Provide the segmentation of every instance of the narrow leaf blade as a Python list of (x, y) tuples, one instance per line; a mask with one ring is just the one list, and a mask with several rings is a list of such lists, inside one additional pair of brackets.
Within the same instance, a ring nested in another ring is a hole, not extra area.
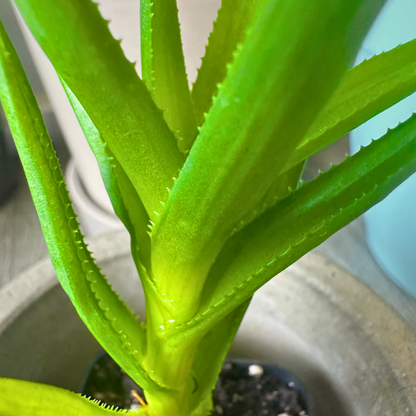
[[(33, 93), (17, 55), (2, 25), (0, 23), (0, 99), (6, 114), (29, 185), (52, 261), (58, 277), (64, 289), (70, 298), (81, 318), (96, 338), (133, 379), (145, 386), (153, 386), (154, 382), (148, 376), (142, 368), (139, 361), (144, 353), (146, 336), (144, 328), (133, 314), (119, 299), (117, 295), (111, 288), (95, 263), (84, 241), (64, 183), (62, 172)], [(125, 353), (126, 348), (130, 353)]]
[[(0, 378), (0, 414), (3, 416), (55, 416), (61, 414), (67, 416), (106, 416), (118, 414), (125, 414), (128, 412), (119, 409), (107, 407), (70, 391), (53, 386), (28, 381)], [(145, 408), (133, 413), (139, 415), (147, 415)]]
[(287, 167), (306, 159), (371, 118), (385, 110), (416, 91), (416, 39), (374, 57), (349, 70), (342, 82), (327, 105), (312, 125), (303, 141), (287, 163)]
[[(170, 194), (168, 201), (152, 235), (152, 271), (159, 288), (171, 300), (171, 307), (178, 319), (184, 321), (195, 313), (199, 305), (199, 297), (209, 270), (223, 244), (236, 228), (240, 227), (242, 219), (254, 209), (278, 176), (283, 172), (288, 157), (301, 141), (307, 129), (331, 95), (344, 75), (377, 11), (385, 0), (348, 1), (283, 2), (275, 0), (269, 2), (252, 26), (243, 44), (238, 51), (198, 137)], [(186, 310), (181, 311), (181, 305), (187, 305)]]
[(245, 0), (241, 0), (237, 2), (234, 0), (223, 0), (211, 33), (209, 37), (204, 57), (203, 56), (201, 66), (198, 71), (198, 75), (192, 89), (192, 98), (194, 105), (194, 110), (196, 121), (198, 126), (202, 125), (204, 121), (204, 114), (210, 110), (213, 98), (218, 92), (218, 84), (222, 82), (225, 78), (227, 73), (227, 64), (231, 63), (233, 59), (233, 54), (239, 44), (243, 42), (247, 30), (254, 18), (255, 11), (265, 1)]
[(53, 64), (56, 70), (77, 98), (125, 171), (140, 196), (150, 217), (154, 219), (161, 208), (160, 201), (165, 201), (167, 194), (166, 187), (171, 187), (173, 178), (182, 165), (183, 157), (176, 146), (176, 140), (163, 119), (163, 114), (155, 105), (145, 85), (137, 75), (133, 64), (126, 59), (118, 41), (111, 36), (107, 22), (103, 20), (96, 5), (90, 0), (44, 0), (40, 8), (38, 0), (14, 0), (30, 29)]
[(277, 177), (273, 183), (270, 186), (265, 195), (254, 208), (253, 210), (243, 217), (239, 224), (233, 229), (233, 235), (263, 213), (268, 209), (277, 204), (289, 195), (291, 191), (295, 190), (300, 183), (302, 173), (304, 169), (306, 162), (303, 162), (291, 168)]
[(248, 298), (259, 288), (278, 273), (387, 196), (397, 186), (416, 171), (416, 114), (407, 121), (356, 154), (310, 182), (305, 184), (230, 239), (211, 270), (204, 292), (204, 303), (199, 314), (190, 322), (177, 328), (178, 340), (171, 342), (178, 342), (181, 336), (190, 336), (183, 331), (185, 327), (196, 334), (204, 331)]
[(80, 103), (62, 78), (61, 80), (62, 84), (65, 90), (89, 145), (95, 156), (108, 194), (115, 212), (129, 232), (132, 238), (132, 245), (138, 249), (136, 251), (133, 247), (133, 255), (136, 253), (140, 258), (140, 262), (148, 269), (150, 266), (150, 239), (148, 233), (149, 217), (140, 198), (124, 170), (102, 138), (99, 132), (96, 128)]
[(191, 398), (191, 408), (208, 408), (212, 407), (212, 393), (214, 389), (223, 364), (230, 349), (235, 336), (251, 300), (249, 300), (232, 312), (206, 334), (199, 344), (195, 357), (192, 372), (197, 387), (195, 392)]
[(141, 43), (142, 65), (142, 75), (158, 107), (163, 110), (167, 124), (177, 137), (180, 150), (184, 152), (189, 150), (197, 134), (197, 130), (185, 66), (176, 0), (141, 0)]

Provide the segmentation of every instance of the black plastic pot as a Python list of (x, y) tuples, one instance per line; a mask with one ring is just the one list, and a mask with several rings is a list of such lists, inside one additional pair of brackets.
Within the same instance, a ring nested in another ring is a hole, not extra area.
[[(312, 416), (310, 402), (306, 389), (302, 384), (292, 373), (273, 364), (264, 363), (257, 361), (232, 359), (225, 361), (216, 388), (213, 393), (214, 409), (213, 416), (244, 416), (271, 415)], [(100, 353), (90, 366), (80, 388), (82, 394), (110, 405), (128, 410), (140, 407), (139, 399), (144, 397), (143, 390), (128, 376), (120, 368), (107, 353)], [(132, 394), (133, 390), (138, 394)]]
[[(416, 416), (416, 337), (414, 331), (392, 308), (356, 279), (316, 254), (309, 253), (294, 266), (286, 270), (257, 292), (244, 319), (230, 353), (232, 357), (258, 358), (264, 362), (277, 363), (299, 377), (311, 397), (311, 412), (317, 416)], [(80, 319), (67, 296), (59, 285), (50, 261), (45, 259), (0, 290), (0, 376), (24, 379), (55, 385), (74, 391), (79, 391), (79, 384), (89, 365), (101, 349)], [(127, 232), (102, 236), (91, 243), (92, 250), (109, 281), (127, 304), (133, 306), (135, 315), (145, 316), (144, 297), (130, 253), (130, 239)]]

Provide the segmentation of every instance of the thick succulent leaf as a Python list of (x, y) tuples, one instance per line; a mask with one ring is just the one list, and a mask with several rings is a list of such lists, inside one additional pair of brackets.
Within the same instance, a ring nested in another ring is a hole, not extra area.
[(32, 91), (23, 69), (4, 28), (0, 24), (0, 99), (7, 117), (28, 182), (53, 264), (60, 282), (76, 308), (83, 321), (101, 344), (125, 370), (134, 379), (143, 386), (156, 386), (141, 367), (139, 361), (145, 350), (145, 329), (135, 316), (119, 299), (117, 295), (111, 288), (95, 263), (85, 243), (68, 195), (60, 166)]
[[(243, 0), (238, 2), (231, 0), (223, 0), (211, 33), (209, 37), (204, 57), (192, 90), (192, 98), (194, 105), (195, 118), (199, 127), (203, 124), (205, 117), (212, 105), (213, 98), (218, 92), (218, 87), (225, 78), (227, 73), (227, 65), (231, 63), (237, 46), (244, 41), (246, 33), (256, 14), (260, 12), (266, 1)], [(290, 188), (295, 189), (303, 169), (304, 163), (280, 175), (270, 187), (263, 199), (259, 202), (258, 206), (244, 218), (240, 221), (240, 226), (248, 222), (266, 209), (287, 196)]]
[(363, 123), (416, 91), (416, 39), (391, 50), (374, 57), (349, 70), (342, 82), (322, 112), (311, 126), (305, 138), (289, 160), (287, 166), (292, 166), (309, 157)]
[(284, 168), (288, 157), (301, 141), (310, 125), (337, 86), (354, 56), (364, 35), (384, 0), (342, 1), (286, 2), (271, 0), (254, 22), (237, 53), (196, 141), (172, 190), (163, 212), (152, 234), (152, 271), (158, 286), (170, 301), (170, 306), (178, 320), (185, 321), (195, 313), (199, 305), (199, 297), (209, 270), (223, 244), (244, 217), (254, 209)]
[[(231, 63), (237, 46), (244, 41), (246, 33), (256, 14), (261, 12), (261, 8), (264, 7), (265, 1), (244, 0), (237, 2), (233, 0), (223, 0), (207, 44), (206, 51), (199, 69), (197, 79), (193, 85), (192, 94), (195, 116), (199, 127), (203, 124), (205, 117), (212, 105), (213, 97), (218, 93), (218, 87), (227, 75), (227, 65)], [(269, 189), (264, 197), (259, 203), (257, 207), (240, 222), (240, 226), (250, 221), (250, 217), (254, 217), (287, 196), (289, 188), (296, 188), (305, 163), (300, 163), (297, 168), (293, 168), (279, 176)]]
[(252, 221), (268, 209), (275, 205), (289, 195), (290, 192), (296, 189), (299, 185), (301, 180), (301, 175), (307, 162), (302, 162), (279, 175), (271, 185), (264, 196), (253, 209), (253, 210), (246, 214), (238, 224), (236, 224), (232, 232), (234, 234), (244, 227), (244, 226)]
[[(287, 162), (289, 169), (286, 173), (279, 176), (258, 208), (259, 213), (273, 205), (284, 197), (287, 190), (284, 179), (285, 175), (293, 175), (290, 173), (301, 169), (301, 165), (293, 165), (301, 161), (306, 160), (311, 156), (371, 118), (416, 91), (416, 39), (382, 54), (374, 57), (349, 70), (327, 105), (310, 127), (305, 138)], [(288, 184), (290, 188), (295, 189), (294, 184)], [(256, 212), (251, 215), (256, 216)]]
[(121, 166), (112, 153), (108, 146), (102, 139), (99, 132), (96, 128), (80, 103), (62, 78), (61, 81), (65, 90), (90, 147), (95, 156), (108, 194), (115, 212), (129, 232), (132, 238), (132, 245), (139, 250), (132, 250), (133, 254), (136, 253), (139, 257), (141, 262), (146, 268), (150, 268), (150, 239), (148, 233), (149, 218), (142, 202), (134, 187)]
[(232, 237), (222, 251), (212, 269), (204, 291), (204, 302), (199, 313), (192, 321), (176, 328), (176, 336), (171, 334), (171, 342), (180, 342), (181, 336), (190, 337), (189, 331), (195, 331), (194, 336), (202, 333), (247, 299), (266, 282), (337, 231), (387, 196), (398, 185), (416, 171), (416, 114), (410, 119), (343, 162), (302, 186), (277, 205), (250, 224), (239, 233)]
[[(240, 324), (249, 305), (251, 299), (233, 311), (207, 333), (201, 341), (198, 347), (194, 360), (192, 372), (195, 382), (195, 390), (191, 397), (190, 409), (208, 409), (212, 411), (212, 393), (214, 389), (224, 361), (229, 351)], [(211, 412), (206, 411), (200, 414), (207, 414)]]
[(231, 63), (233, 59), (233, 54), (237, 47), (244, 39), (247, 30), (254, 17), (256, 10), (266, 1), (246, 0), (223, 0), (211, 33), (209, 37), (204, 57), (203, 56), (201, 66), (198, 71), (198, 75), (192, 89), (192, 98), (194, 105), (195, 118), (198, 126), (202, 125), (204, 121), (204, 114), (208, 112), (211, 107), (213, 98), (218, 93), (218, 84), (223, 81), (227, 73), (227, 64)]
[(150, 217), (154, 219), (162, 207), (159, 201), (164, 201), (167, 197), (166, 187), (172, 187), (173, 179), (183, 162), (183, 156), (177, 148), (176, 140), (163, 118), (163, 114), (154, 103), (145, 85), (137, 75), (133, 64), (126, 59), (118, 42), (110, 35), (107, 22), (102, 19), (96, 4), (89, 0), (43, 0), (40, 8), (38, 0), (15, 0), (18, 7), (29, 27), (59, 74), (80, 102), (105, 141), (125, 171), (138, 193)]
[(185, 66), (176, 0), (141, 0), (141, 41), (142, 75), (158, 107), (164, 111), (165, 120), (178, 139), (178, 144), (181, 151), (188, 151), (197, 134), (197, 130)]
[(80, 395), (58, 387), (52, 386), (26, 381), (3, 378), (0, 378), (0, 412), (1, 416), (55, 416), (61, 414), (67, 416), (104, 416), (126, 414), (147, 416), (146, 408), (142, 408), (135, 411), (127, 412), (127, 411), (105, 406)]

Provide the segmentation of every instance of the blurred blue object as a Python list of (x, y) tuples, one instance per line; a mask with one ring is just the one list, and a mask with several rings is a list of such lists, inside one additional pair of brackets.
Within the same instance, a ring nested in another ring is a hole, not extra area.
[[(416, 297), (416, 173), (394, 191), (384, 200), (365, 214), (364, 218), (368, 245), (375, 259), (383, 270), (405, 290)], [(393, 48), (398, 45), (416, 38), (416, 0), (389, 0), (384, 7), (364, 41), (355, 63), (356, 64), (375, 55)], [(388, 128), (393, 128), (411, 116), (416, 110), (416, 93), (380, 114), (350, 133), (350, 144), (352, 153), (357, 152), (362, 145), (368, 145), (372, 139), (376, 139), (385, 134)]]

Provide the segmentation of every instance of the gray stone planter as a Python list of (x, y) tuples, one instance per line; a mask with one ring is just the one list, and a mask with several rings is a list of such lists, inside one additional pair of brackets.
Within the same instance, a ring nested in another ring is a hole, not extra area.
[[(349, 275), (317, 255), (310, 254), (274, 279), (256, 294), (243, 323), (231, 352), (233, 356), (259, 359), (274, 362), (291, 371), (304, 383), (312, 397), (315, 416), (393, 416), (416, 415), (416, 336), (394, 311), (365, 286)], [(0, 375), (33, 380), (58, 385), (74, 390), (78, 389), (87, 365), (99, 350), (99, 346), (85, 328), (58, 284), (49, 261), (43, 261), (22, 275), (0, 291)], [(143, 299), (138, 278), (128, 254), (128, 237), (124, 232), (98, 238), (91, 246), (96, 257), (114, 285), (128, 304), (141, 305), (135, 312), (143, 314)]]

